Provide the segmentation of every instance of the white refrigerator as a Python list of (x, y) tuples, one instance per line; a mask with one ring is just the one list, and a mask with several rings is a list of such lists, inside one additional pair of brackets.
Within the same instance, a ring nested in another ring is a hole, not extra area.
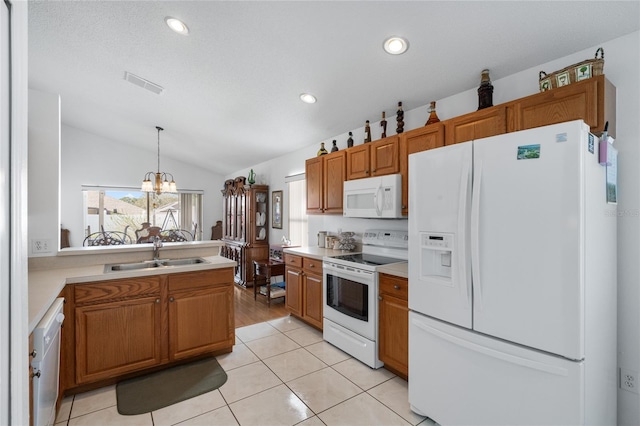
[(580, 120), (447, 146), (409, 155), (409, 401), (413, 410), (443, 425), (615, 425), (617, 385), (616, 350), (616, 211), (612, 194), (615, 189), (615, 171), (598, 163), (598, 140)]

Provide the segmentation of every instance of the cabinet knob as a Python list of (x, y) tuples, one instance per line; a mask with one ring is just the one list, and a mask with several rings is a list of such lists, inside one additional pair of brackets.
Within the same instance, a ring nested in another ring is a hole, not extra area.
[(407, 209), (407, 206), (406, 205), (402, 205), (401, 207), (403, 210)]
[(32, 358), (36, 358), (37, 354), (37, 352), (34, 348), (34, 350), (32, 350), (29, 354)]
[(400, 290), (400, 286), (398, 285), (394, 285), (394, 289), (399, 290)]
[(383, 297), (382, 296), (378, 296), (378, 300), (381, 300), (379, 301), (383, 300)]
[(170, 297), (169, 300), (170, 302), (174, 302), (175, 298), (174, 300), (174, 297)]
[(376, 169), (373, 169), (372, 172), (375, 173), (376, 171)]
[(364, 174), (369, 174), (369, 170), (367, 169), (366, 168), (364, 172), (366, 173)]
[(37, 378), (41, 377), (41, 372), (39, 369), (38, 371), (33, 373), (32, 376), (33, 377), (39, 377)]
[(160, 303), (160, 299), (158, 297), (155, 301), (156, 304), (159, 304)]

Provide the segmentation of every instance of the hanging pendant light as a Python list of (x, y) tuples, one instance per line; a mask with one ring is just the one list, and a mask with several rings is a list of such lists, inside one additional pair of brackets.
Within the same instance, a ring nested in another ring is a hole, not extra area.
[[(160, 131), (165, 130), (157, 125), (156, 127), (158, 133), (157, 152), (158, 150), (157, 161), (158, 167), (157, 172), (146, 172), (141, 188), (141, 192), (154, 192), (159, 195), (164, 192), (167, 193), (177, 193), (177, 188), (172, 174), (164, 172), (160, 172)], [(169, 182), (169, 178), (172, 180)]]

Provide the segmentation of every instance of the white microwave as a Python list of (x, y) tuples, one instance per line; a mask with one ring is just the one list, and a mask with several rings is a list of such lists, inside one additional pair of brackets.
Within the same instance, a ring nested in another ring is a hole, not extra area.
[(402, 214), (401, 197), (401, 174), (393, 174), (361, 179), (344, 181), (344, 192), (343, 215), (346, 217), (369, 218), (403, 218)]

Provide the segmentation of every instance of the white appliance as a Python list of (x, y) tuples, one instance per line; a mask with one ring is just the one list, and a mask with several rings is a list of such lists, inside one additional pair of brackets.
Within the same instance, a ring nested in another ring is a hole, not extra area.
[(597, 140), (580, 120), (443, 147), (409, 156), (409, 309), (409, 401), (413, 410), (445, 425), (616, 424), (616, 213), (606, 200), (606, 168), (598, 164)]
[(44, 426), (53, 425), (56, 413), (56, 403), (58, 395), (59, 384), (60, 348), (61, 327), (65, 317), (63, 313), (64, 298), (57, 298), (39, 323), (33, 331), (33, 343), (34, 351), (32, 361), (33, 377), (33, 426)]
[(378, 276), (377, 269), (382, 265), (406, 262), (408, 257), (408, 235), (407, 231), (366, 230), (363, 235), (363, 253), (353, 253), (332, 257), (323, 257), (323, 339), (348, 353), (372, 368), (380, 368), (383, 364), (378, 358)]
[(343, 215), (347, 217), (370, 218), (402, 218), (401, 197), (401, 174), (394, 174), (375, 177), (345, 181), (343, 189)]

